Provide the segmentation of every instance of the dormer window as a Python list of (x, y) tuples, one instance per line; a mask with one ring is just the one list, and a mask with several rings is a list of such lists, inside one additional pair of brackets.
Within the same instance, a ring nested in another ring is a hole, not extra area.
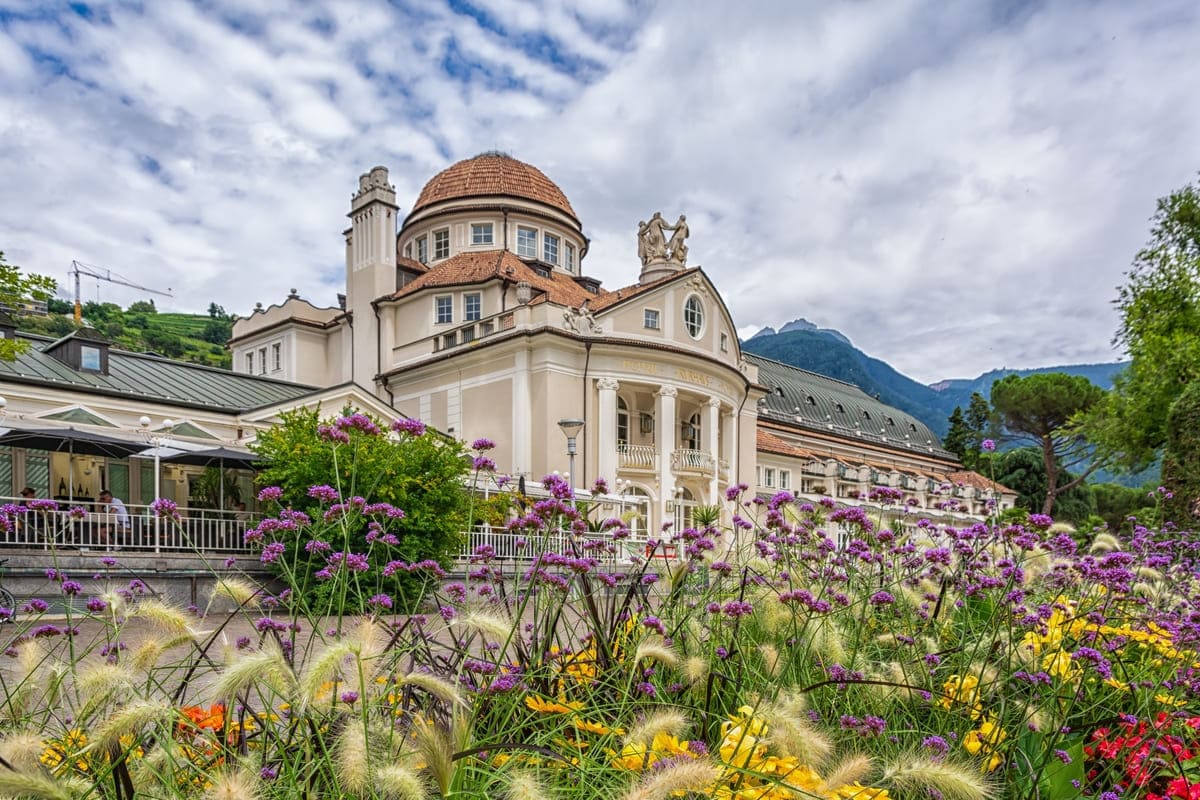
[(537, 230), (532, 228), (518, 227), (517, 232), (517, 255), (524, 258), (537, 258)]
[(440, 260), (449, 257), (450, 253), (449, 229), (443, 229), (433, 232), (434, 250), (433, 256), (435, 260)]
[(65, 336), (48, 346), (43, 352), (77, 371), (107, 375), (109, 370), (109, 342), (105, 341), (92, 329), (83, 328)]
[(80, 348), (80, 370), (87, 371), (100, 372), (102, 369), (101, 348), (93, 345), (82, 345)]
[(493, 223), (473, 223), (471, 226), (471, 244), (474, 246), (481, 246), (492, 245), (494, 242)]

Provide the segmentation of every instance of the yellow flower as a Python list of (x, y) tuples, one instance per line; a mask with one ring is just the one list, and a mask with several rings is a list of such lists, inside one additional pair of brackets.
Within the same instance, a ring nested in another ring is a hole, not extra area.
[(1082, 669), (1074, 662), (1069, 653), (1061, 649), (1043, 656), (1041, 666), (1049, 675), (1067, 680), (1074, 680), (1082, 675)]
[(532, 695), (527, 695), (524, 699), (525, 705), (532, 710), (539, 713), (548, 714), (567, 714), (577, 711), (582, 710), (585, 705), (581, 702), (577, 702), (567, 703), (564, 698), (560, 697), (558, 702), (545, 700)]
[(616, 733), (616, 735), (624, 735), (626, 731), (622, 728), (613, 729), (600, 723), (584, 719), (580, 717), (576, 717), (571, 721), (575, 728), (582, 731), (599, 735), (607, 735), (611, 733)]
[(838, 787), (828, 796), (833, 800), (890, 800), (887, 789), (864, 787), (858, 781)]
[(1003, 761), (996, 747), (1007, 738), (1007, 733), (997, 722), (993, 715), (988, 714), (980, 724), (980, 728), (968, 732), (963, 738), (963, 747), (972, 755), (981, 755), (989, 757), (982, 767), (987, 772), (994, 771)]
[(938, 705), (945, 709), (952, 709), (956, 703), (968, 706), (971, 710), (971, 718), (976, 719), (982, 712), (982, 706), (980, 702), (979, 677), (969, 674), (961, 677), (956, 674), (949, 677), (943, 684), (943, 696), (938, 700)]

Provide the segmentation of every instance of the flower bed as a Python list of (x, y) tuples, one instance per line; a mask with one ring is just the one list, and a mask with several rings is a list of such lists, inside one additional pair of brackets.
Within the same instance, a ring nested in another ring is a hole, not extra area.
[[(320, 541), (328, 596), (369, 595), (372, 614), (354, 617), (311, 607), (299, 592), (269, 597), (232, 575), (218, 583), (217, 594), (240, 607), (231, 617), (172, 608), (129, 586), (81, 583), (52, 569), (47, 590), (92, 592), (85, 615), (51, 625), (30, 602), (7, 632), (0, 795), (51, 797), (384, 797), (637, 798), (710, 797), (749, 800), (798, 798), (1199, 797), (1200, 589), (1196, 543), (1175, 531), (1135, 527), (1123, 542), (1103, 533), (1087, 548), (1037, 514), (1025, 525), (975, 524), (952, 529), (890, 511), (875, 519), (862, 509), (800, 502), (785, 492), (765, 501), (731, 488), (723, 526), (663, 534), (646, 560), (618, 574), (600, 566), (628, 533), (621, 520), (589, 520), (560, 478), (545, 480), (549, 498), (530, 505), (509, 527), (524, 538), (533, 560), (518, 567), (482, 547), (459, 580), (434, 561), (406, 561), (401, 541), (387, 534), (399, 516), (392, 507), (321, 488), (322, 502), (337, 513), (302, 515), (282, 508), (248, 535), (278, 564)], [(393, 617), (391, 597), (374, 589), (399, 570), (425, 580), (427, 614)], [(543, 549), (566, 532), (567, 552)], [(662, 558), (670, 536), (677, 557)]]

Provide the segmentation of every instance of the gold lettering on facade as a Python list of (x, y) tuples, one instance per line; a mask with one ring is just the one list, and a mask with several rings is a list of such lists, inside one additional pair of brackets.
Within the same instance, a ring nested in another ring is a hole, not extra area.
[(704, 386), (711, 386), (712, 380), (710, 377), (702, 373), (696, 371), (683, 368), (677, 368), (677, 375), (678, 379), (688, 382)]
[(637, 373), (649, 375), (658, 375), (658, 366), (652, 362), (632, 360), (627, 359), (623, 361), (623, 368)]

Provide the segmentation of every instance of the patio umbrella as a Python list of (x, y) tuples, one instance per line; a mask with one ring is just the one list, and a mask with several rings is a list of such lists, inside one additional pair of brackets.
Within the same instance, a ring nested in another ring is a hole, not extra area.
[[(146, 458), (156, 458), (161, 462), (206, 467), (216, 466), (222, 473), (225, 468), (240, 469), (252, 469), (261, 458), (252, 452), (220, 446), (198, 450), (183, 450), (165, 446), (142, 451), (136, 456)], [(224, 508), (224, 477), (219, 480), (219, 507)]]
[[(122, 439), (72, 427), (57, 428), (8, 428), (0, 429), (0, 446), (20, 447), (55, 452), (65, 452), (72, 456), (76, 454), (98, 456), (118, 459), (127, 457), (145, 449), (145, 442)], [(68, 488), (68, 502), (73, 501), (73, 479)]]

